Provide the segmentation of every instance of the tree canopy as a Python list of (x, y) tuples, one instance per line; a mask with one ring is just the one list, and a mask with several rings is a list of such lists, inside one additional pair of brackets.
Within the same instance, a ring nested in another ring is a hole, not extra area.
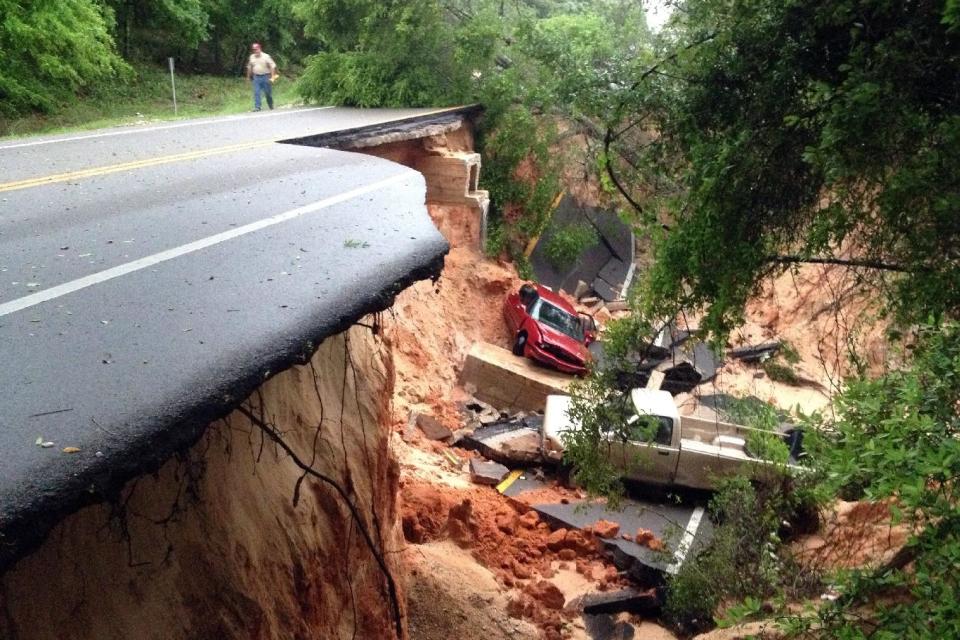
[(645, 153), (653, 172), (672, 178), (678, 196), (667, 200), (671, 228), (658, 242), (655, 265), (644, 293), (650, 310), (669, 304), (706, 311), (706, 326), (722, 334), (739, 320), (742, 307), (761, 278), (807, 260), (847, 263), (856, 267), (882, 291), (888, 304), (907, 321), (954, 315), (960, 308), (960, 65), (960, 35), (957, 31), (956, 4), (925, 0), (917, 2), (796, 0), (687, 0), (665, 41), (665, 63), (635, 86), (622, 119), (636, 117), (638, 105), (653, 105), (659, 138)]
[(0, 49), (3, 53), (3, 69), (0, 73), (0, 114), (9, 116), (28, 111), (51, 111), (62, 101), (70, 97), (71, 93), (91, 83), (113, 76), (125, 68), (125, 64), (115, 51), (110, 34), (110, 13), (94, 0), (37, 0), (25, 3), (14, 0), (0, 0)]

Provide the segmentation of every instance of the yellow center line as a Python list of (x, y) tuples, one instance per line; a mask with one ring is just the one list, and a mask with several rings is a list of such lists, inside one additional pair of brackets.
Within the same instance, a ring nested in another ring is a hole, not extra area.
[(502, 494), (517, 480), (522, 476), (523, 472), (522, 470), (512, 470), (496, 487), (497, 491)]
[(133, 170), (148, 167), (208, 157), (267, 146), (273, 144), (276, 140), (270, 139), (231, 145), (164, 156), (160, 156), (131, 162), (109, 165), (4, 183), (0, 183), (0, 192), (4, 192), (63, 182)]

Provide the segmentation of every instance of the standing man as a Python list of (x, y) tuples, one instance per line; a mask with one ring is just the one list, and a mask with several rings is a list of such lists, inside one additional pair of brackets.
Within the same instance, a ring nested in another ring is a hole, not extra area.
[(262, 52), (260, 43), (252, 43), (251, 48), (252, 53), (249, 57), (247, 67), (247, 78), (252, 81), (254, 98), (254, 111), (261, 111), (261, 91), (265, 94), (269, 109), (273, 110), (272, 83), (277, 73), (276, 65), (270, 55)]

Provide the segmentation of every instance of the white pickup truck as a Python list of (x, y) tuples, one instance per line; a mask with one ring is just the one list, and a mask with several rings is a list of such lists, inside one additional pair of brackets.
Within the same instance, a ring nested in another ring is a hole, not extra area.
[[(629, 440), (609, 439), (610, 461), (624, 472), (624, 478), (663, 485), (677, 485), (701, 489), (714, 489), (716, 481), (722, 477), (742, 473), (750, 473), (756, 465), (774, 465), (771, 461), (752, 457), (746, 450), (747, 434), (755, 429), (749, 427), (688, 416), (681, 417), (671, 395), (666, 391), (633, 388), (629, 398), (633, 415), (627, 420), (627, 424), (640, 423), (640, 416), (651, 416), (657, 420), (656, 431), (650, 440)], [(563, 432), (576, 427), (568, 412), (573, 398), (563, 395), (550, 395), (547, 399), (543, 424), (544, 439), (559, 443)], [(642, 430), (637, 428), (638, 439)]]

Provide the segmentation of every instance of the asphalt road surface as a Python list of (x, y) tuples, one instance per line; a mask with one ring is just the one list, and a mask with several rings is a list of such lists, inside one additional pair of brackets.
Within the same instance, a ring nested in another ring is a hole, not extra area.
[(438, 271), (447, 246), (426, 215), (423, 177), (413, 170), (370, 156), (275, 142), (436, 112), (421, 110), (302, 109), (0, 142), (0, 389), (0, 571), (37, 544), (59, 517), (99, 499), (195, 440), (209, 421), (223, 415), (268, 376), (304, 358), (318, 342), (370, 311), (383, 308), (401, 287)]

